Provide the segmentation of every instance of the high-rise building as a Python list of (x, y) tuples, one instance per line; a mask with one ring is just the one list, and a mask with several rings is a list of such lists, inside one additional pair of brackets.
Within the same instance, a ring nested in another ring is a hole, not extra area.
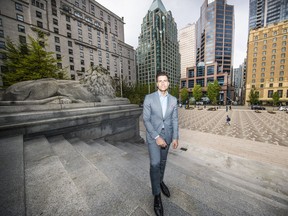
[(139, 83), (144, 84), (154, 84), (156, 80), (156, 75), (158, 72), (165, 71), (169, 75), (170, 81), (170, 86), (174, 86), (179, 85), (180, 81), (180, 59), (178, 39), (177, 26), (172, 15), (171, 11), (167, 11), (164, 6), (161, 0), (153, 0), (153, 2), (144, 18), (141, 27), (141, 31), (140, 35), (138, 39), (138, 46), (136, 51), (137, 55), (137, 67), (138, 79)]
[(263, 27), (269, 24), (270, 24), (286, 20), (288, 19), (288, 0), (250, 0), (249, 13), (249, 29), (251, 29)]
[(181, 78), (186, 78), (186, 68), (195, 66), (196, 62), (196, 26), (194, 22), (193, 24), (189, 24), (185, 27), (179, 30), (179, 50), (181, 57)]
[[(14, 0), (12, 1), (0, 0), (1, 9), (0, 18), (0, 48), (5, 48), (5, 37), (9, 37), (14, 43), (18, 42), (25, 43), (29, 42), (27, 36), (37, 37), (39, 33), (46, 35), (48, 44), (47, 51), (51, 51), (55, 53), (55, 57), (62, 60), (57, 66), (67, 68), (72, 80), (77, 80), (84, 75), (91, 65), (100, 65), (108, 69), (112, 77), (117, 77), (117, 79), (125, 79), (128, 83), (132, 83), (136, 82), (136, 75), (135, 52), (132, 46), (125, 43), (124, 38), (124, 20), (108, 9), (93, 0), (65, 0), (59, 1), (53, 0), (49, 1), (43, 0)], [(3, 69), (3, 63), (0, 58), (0, 74)]]
[(287, 58), (288, 52), (287, 53), (288, 35), (288, 21), (285, 21), (269, 25), (268, 26), (252, 30), (250, 30), (249, 36), (247, 56), (247, 63), (246, 94), (245, 103), (249, 104), (249, 95), (252, 88), (259, 91), (259, 100), (264, 105), (273, 103), (272, 101), (273, 94), (277, 91), (281, 103), (288, 104), (288, 62)]
[(196, 24), (196, 46), (197, 50), (196, 63), (196, 67), (187, 69), (187, 79), (181, 79), (181, 87), (187, 87), (189, 92), (192, 92), (193, 87), (197, 84), (201, 86), (205, 96), (208, 83), (217, 80), (221, 87), (219, 102), (226, 104), (232, 100), (234, 95), (231, 81), (233, 48), (234, 32), (234, 6), (227, 4), (226, 0), (205, 0), (200, 11), (200, 17)]

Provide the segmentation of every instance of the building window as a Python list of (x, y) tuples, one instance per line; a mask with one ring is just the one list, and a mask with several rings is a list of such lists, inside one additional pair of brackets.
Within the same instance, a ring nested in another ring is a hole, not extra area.
[(0, 49), (5, 49), (5, 42), (4, 41), (0, 41)]
[(66, 21), (69, 22), (70, 22), (70, 17), (66, 15)]
[(93, 60), (93, 55), (90, 55), (90, 60)]
[(68, 46), (70, 47), (74, 46), (72, 44), (72, 41), (68, 41)]
[(271, 83), (270, 82), (269, 87), (273, 87), (273, 83)]
[(82, 45), (79, 45), (79, 49), (82, 50), (84, 49)]
[(72, 49), (68, 49), (69, 54), (72, 55), (73, 55), (73, 50)]
[(264, 78), (262, 78), (261, 77), (260, 82), (264, 82)]
[(282, 87), (283, 85), (283, 83), (279, 83), (279, 87)]
[(283, 77), (279, 77), (279, 81), (283, 81), (285, 79)]
[(70, 38), (72, 37), (70, 32), (67, 32), (67, 37)]
[(26, 33), (25, 32), (25, 26), (18, 24), (18, 32)]
[(60, 38), (56, 36), (54, 38), (56, 43), (60, 43)]
[(274, 76), (274, 72), (270, 72), (270, 76), (273, 77)]
[(20, 4), (16, 2), (15, 3), (15, 9), (22, 12), (23, 10), (22, 4)]
[(78, 35), (82, 35), (82, 30), (80, 29), (78, 29)]
[(56, 51), (61, 52), (61, 49), (59, 45), (56, 45), (55, 48)]
[(54, 32), (58, 34), (59, 33), (59, 29), (54, 27)]
[(66, 24), (66, 28), (67, 30), (71, 30), (71, 25), (70, 24)]
[(282, 98), (283, 96), (283, 90), (278, 90), (277, 92), (279, 96), (279, 98)]
[(36, 11), (36, 17), (42, 19), (42, 13), (38, 11)]
[(37, 21), (37, 25), (39, 28), (43, 28), (43, 23), (39, 21)]
[(19, 22), (20, 21), (24, 22), (24, 18), (23, 15), (17, 14), (16, 13), (16, 18)]
[(19, 42), (22, 44), (26, 44), (26, 37), (25, 36), (19, 35)]
[(286, 52), (286, 47), (284, 47), (280, 50), (283, 52)]
[(80, 57), (83, 58), (84, 58), (84, 53), (82, 52), (80, 52)]
[(81, 65), (85, 65), (85, 63), (83, 59), (80, 60)]
[(284, 71), (280, 71), (279, 75), (282, 76), (284, 75)]
[(73, 57), (69, 57), (69, 62), (73, 63), (74, 61)]
[(82, 27), (82, 23), (79, 21), (77, 21), (77, 23), (78, 27)]
[(264, 86), (264, 84), (260, 84), (260, 88), (263, 88)]
[(274, 78), (270, 78), (270, 82), (274, 82)]
[(268, 90), (268, 98), (272, 98), (273, 96), (273, 90)]
[(265, 77), (265, 73), (261, 73), (261, 77)]
[(284, 53), (282, 53), (281, 56), (281, 58), (285, 58), (286, 54)]
[(58, 20), (54, 18), (53, 19), (53, 23), (54, 25), (58, 25)]
[(57, 60), (61, 60), (61, 54), (56, 54), (56, 56)]
[(57, 9), (56, 8), (52, 8), (52, 15), (57, 16)]

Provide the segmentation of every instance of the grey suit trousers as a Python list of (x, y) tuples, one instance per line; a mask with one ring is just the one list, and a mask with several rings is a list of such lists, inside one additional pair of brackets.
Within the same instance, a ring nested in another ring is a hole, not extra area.
[(168, 152), (169, 151), (170, 143), (167, 143), (165, 136), (165, 132), (163, 129), (160, 134), (161, 137), (166, 141), (167, 145), (164, 149), (157, 145), (156, 142), (150, 143), (148, 143), (148, 147), (150, 160), (150, 177), (152, 189), (152, 193), (154, 196), (160, 194), (160, 183), (163, 181), (166, 164)]

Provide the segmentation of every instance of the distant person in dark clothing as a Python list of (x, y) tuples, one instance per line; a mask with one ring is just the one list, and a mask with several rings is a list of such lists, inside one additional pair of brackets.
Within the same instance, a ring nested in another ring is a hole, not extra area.
[(227, 114), (226, 120), (226, 124), (230, 125), (231, 118), (230, 120), (230, 118)]

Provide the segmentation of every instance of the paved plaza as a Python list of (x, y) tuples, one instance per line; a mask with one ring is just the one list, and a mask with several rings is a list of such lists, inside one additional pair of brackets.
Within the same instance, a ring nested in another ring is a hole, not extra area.
[[(209, 133), (226, 136), (248, 140), (255, 141), (277, 145), (286, 146), (288, 147), (288, 113), (281, 111), (275, 111), (274, 115), (265, 110), (260, 113), (256, 113), (255, 111), (246, 109), (231, 109), (227, 113), (225, 109), (219, 109), (215, 111), (209, 111), (205, 109), (197, 108), (190, 110), (179, 108), (179, 126), (182, 128)], [(229, 115), (231, 119), (230, 126), (226, 124), (226, 116)]]

